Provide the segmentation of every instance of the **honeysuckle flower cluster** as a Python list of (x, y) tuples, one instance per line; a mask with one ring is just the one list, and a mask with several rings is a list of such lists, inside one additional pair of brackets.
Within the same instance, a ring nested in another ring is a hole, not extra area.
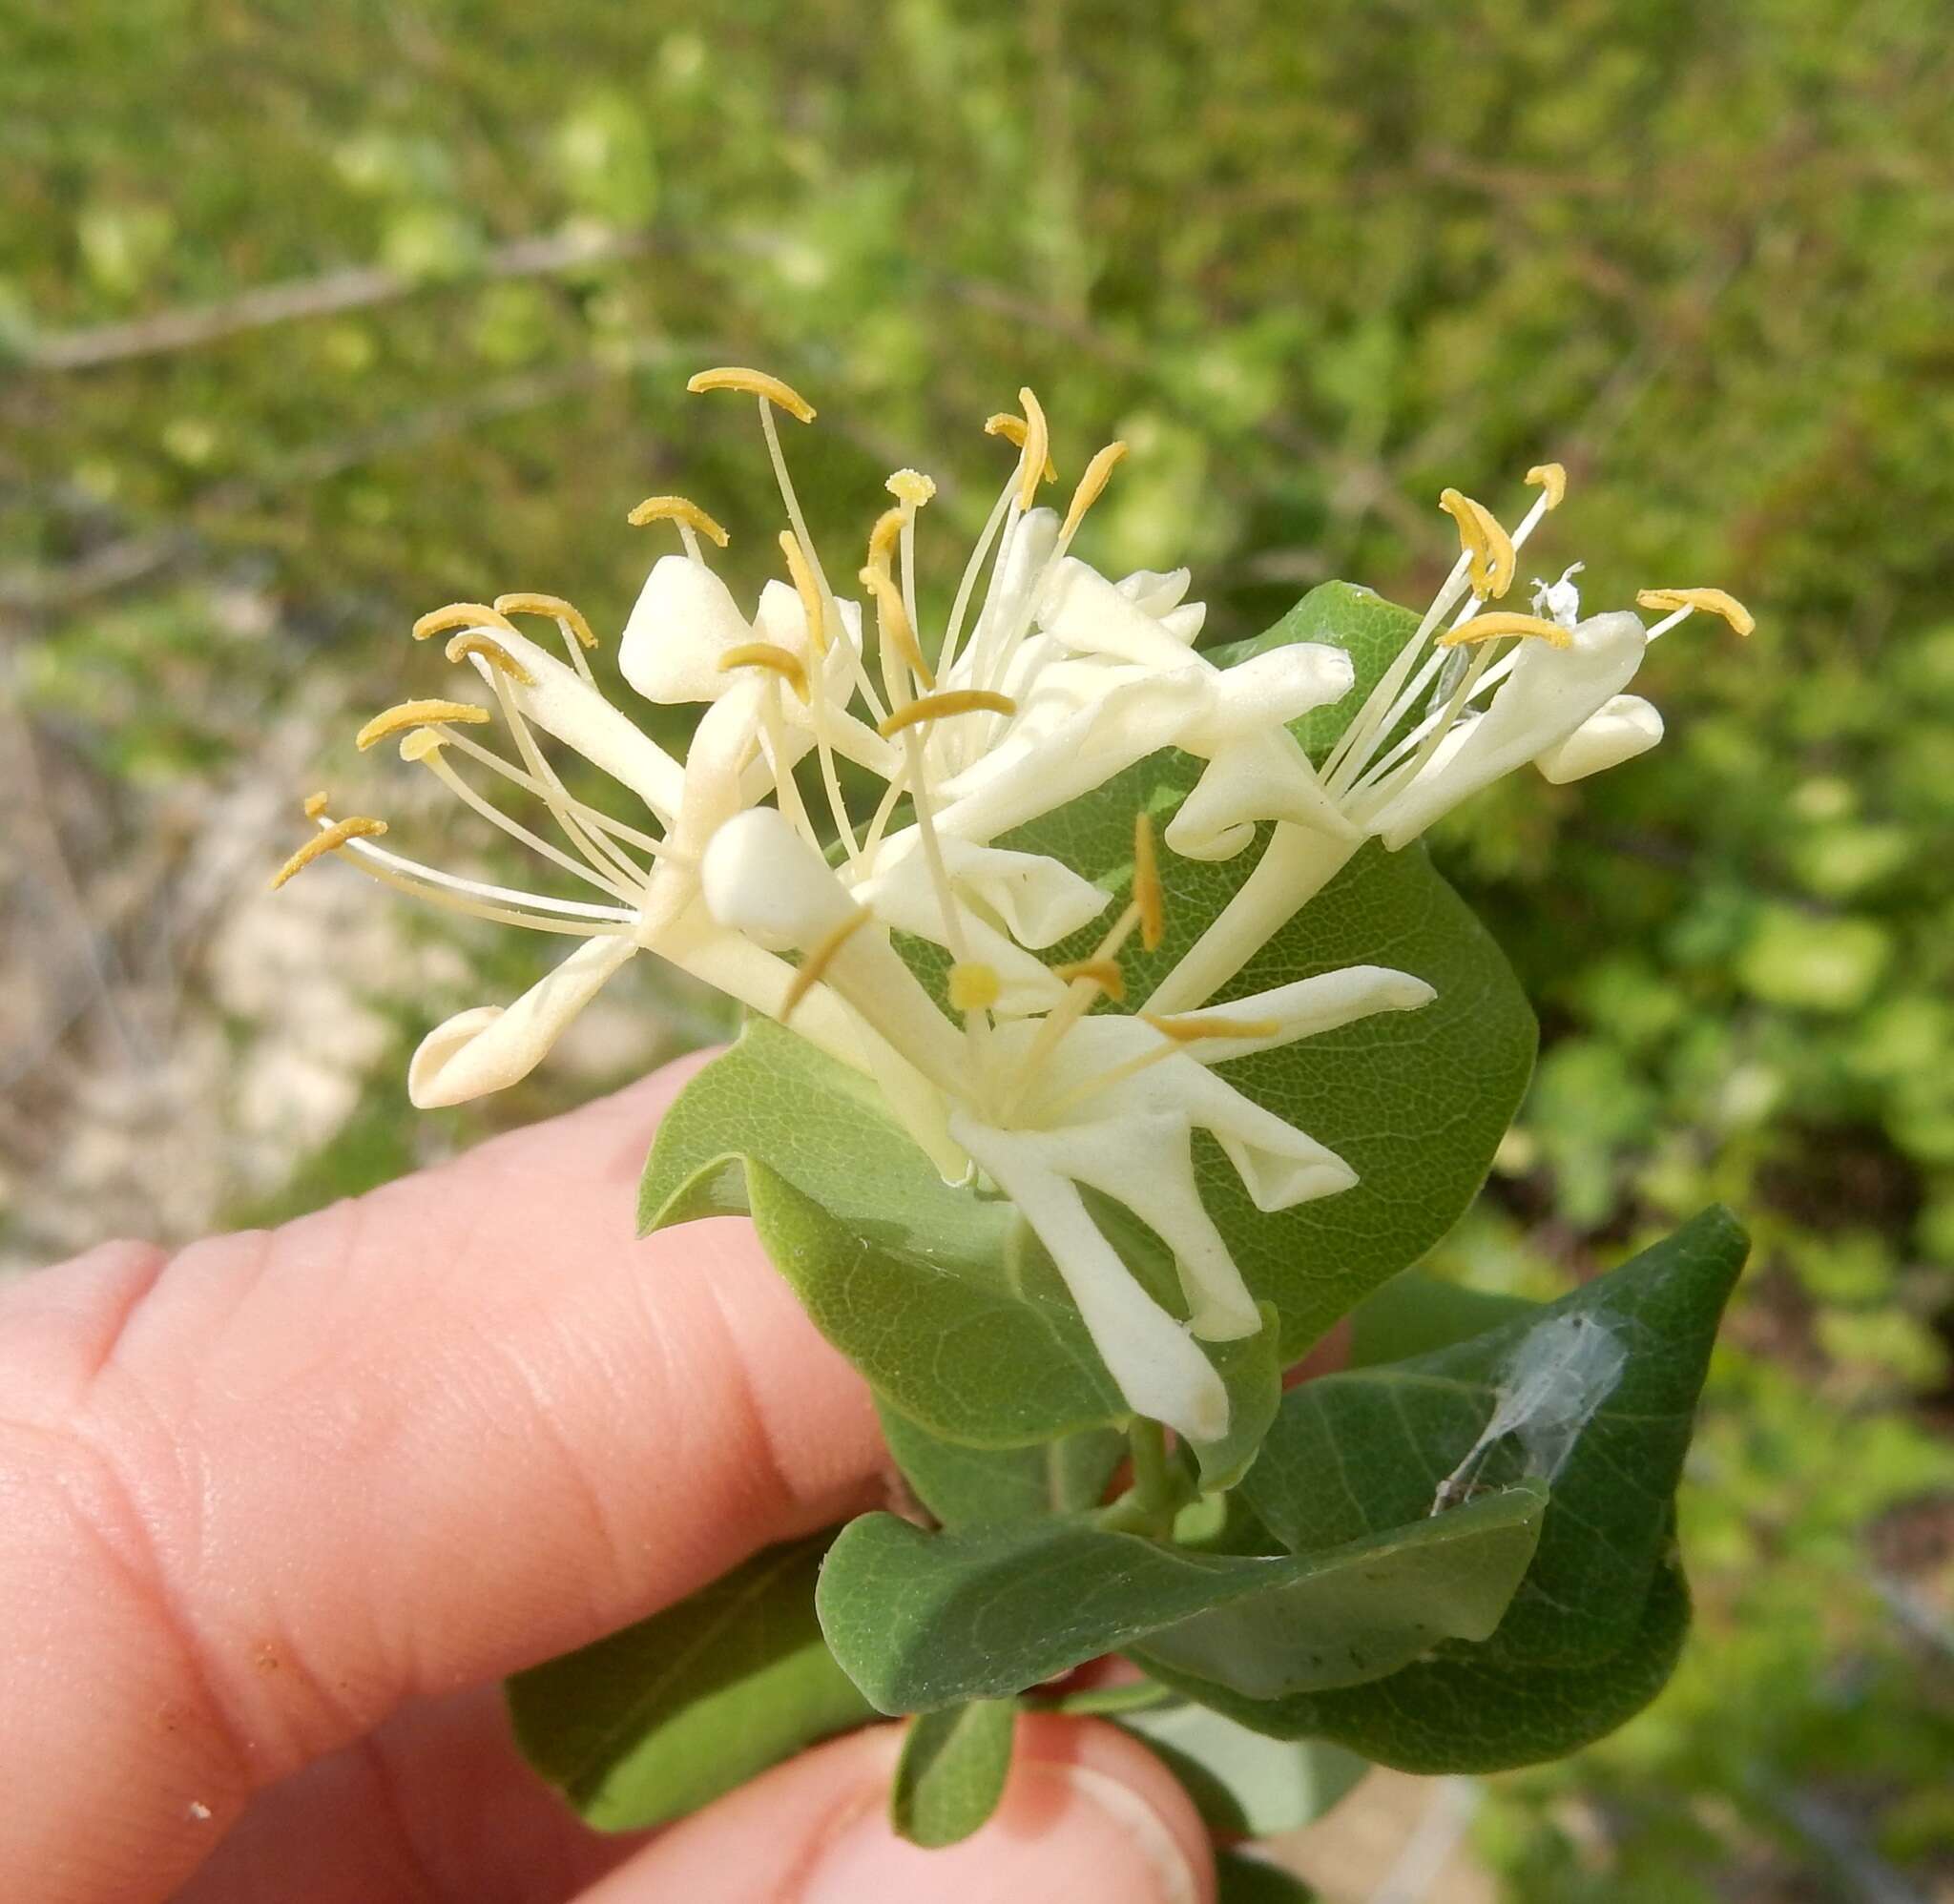
[[(810, 535), (783, 457), (777, 417), (811, 423), (814, 409), (778, 378), (729, 367), (698, 374), (688, 387), (753, 396), (785, 510), (781, 569), (747, 615), (705, 557), (728, 533), (685, 497), (651, 497), (630, 518), (675, 531), (681, 548), (655, 562), (621, 635), (616, 669), (645, 701), (703, 706), (682, 760), (652, 740), (596, 681), (593, 631), (569, 601), (531, 592), (444, 607), (415, 624), (488, 697), (409, 699), (376, 715), (357, 735), (363, 751), (383, 740), (582, 889), (583, 898), (505, 887), (405, 858), (380, 843), (385, 822), (306, 801), (316, 830), (273, 883), (330, 853), (423, 900), (577, 941), (566, 959), (516, 1001), (462, 1011), (426, 1036), (408, 1066), (414, 1104), (449, 1106), (521, 1079), (618, 967), (647, 950), (777, 1020), (877, 1083), (893, 1115), (951, 1182), (980, 1179), (1010, 1201), (1048, 1251), (1127, 1404), (1198, 1441), (1226, 1432), (1230, 1401), (1203, 1344), (1255, 1335), (1259, 1313), (1195, 1181), (1191, 1133), (1212, 1132), (1258, 1210), (1274, 1212), (1356, 1183), (1345, 1161), (1229, 1084), (1216, 1066), (1382, 1012), (1419, 1009), (1434, 993), (1415, 975), (1361, 964), (1216, 1005), (1214, 998), (1370, 838), (1398, 850), (1478, 788), (1529, 761), (1551, 780), (1574, 780), (1653, 747), (1662, 720), (1628, 689), (1650, 640), (1704, 610), (1749, 631), (1742, 608), (1716, 590), (1651, 590), (1637, 600), (1665, 613), (1652, 629), (1632, 611), (1583, 617), (1573, 569), (1536, 589), (1530, 613), (1490, 609), (1514, 583), (1518, 550), (1566, 490), (1557, 465), (1528, 472), (1541, 493), (1511, 535), (1476, 501), (1445, 490), (1462, 552), (1421, 622), (1319, 765), (1289, 724), (1354, 693), (1352, 657), (1322, 643), (1282, 646), (1223, 670), (1193, 647), (1205, 618), (1184, 570), (1107, 578), (1070, 550), (1126, 447), (1112, 443), (1090, 461), (1063, 515), (1037, 500), (1053, 471), (1046, 418), (1032, 391), (985, 426), (1018, 451), (939, 627), (925, 631), (918, 601), (917, 524), (935, 485), (913, 469), (892, 474), (850, 597), (834, 589)], [(1055, 858), (995, 843), (1168, 747), (1203, 764), (1159, 840), (1138, 815), (1123, 901)], [(1120, 954), (1133, 939), (1157, 948), (1166, 923), (1157, 855), (1233, 859), (1268, 828), (1268, 845), (1236, 896), (1146, 1000), (1129, 998)], [(1133, 1277), (1091, 1215), (1086, 1190), (1124, 1205), (1173, 1252), (1188, 1316), (1177, 1320)], [(541, 743), (545, 735), (604, 771), (635, 803), (626, 820), (572, 793)], [(949, 959), (941, 1001), (895, 949), (895, 932), (934, 942)], [(883, 783), (871, 812), (844, 798), (842, 762)], [(1090, 956), (1065, 963), (1046, 955), (1099, 922)], [(524, 803), (541, 833), (490, 795)], [(506, 750), (478, 735), (500, 718)]]

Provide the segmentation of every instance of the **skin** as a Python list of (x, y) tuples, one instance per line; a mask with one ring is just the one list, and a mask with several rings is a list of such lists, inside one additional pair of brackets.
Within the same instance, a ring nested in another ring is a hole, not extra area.
[(765, 1543), (826, 1524), (883, 1499), (886, 1462), (865, 1388), (812, 1328), (743, 1224), (714, 1221), (634, 1242), (634, 1189), (647, 1142), (690, 1066), (278, 1231), (210, 1238), (171, 1255), (142, 1243), (114, 1243), (0, 1293), (0, 1895), (58, 1904), (242, 1904), (468, 1903), (912, 1899), (1210, 1904), (1213, 1864), (1192, 1806), (1157, 1760), (1109, 1726), (1047, 1717), (1022, 1720), (1011, 1781), (997, 1817), (961, 1848), (925, 1854), (892, 1837), (883, 1808), (899, 1728), (877, 1727), (811, 1750), (656, 1836), (592, 1835), (515, 1758), (495, 1687), (501, 1677), (675, 1603)]

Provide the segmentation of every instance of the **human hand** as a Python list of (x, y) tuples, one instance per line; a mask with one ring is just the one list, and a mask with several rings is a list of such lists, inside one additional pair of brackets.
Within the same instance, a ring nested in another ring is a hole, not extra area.
[(496, 1685), (501, 1676), (607, 1633), (693, 1592), (758, 1548), (874, 1503), (887, 1464), (865, 1387), (815, 1332), (744, 1225), (723, 1220), (632, 1241), (634, 1187), (652, 1129), (691, 1066), (275, 1231), (218, 1237), (177, 1252), (113, 1243), (0, 1293), (0, 1896), (42, 1903), (392, 1904), (392, 1900), (715, 1904), (987, 1900), (1206, 1904), (1213, 1863), (1195, 1812), (1173, 1776), (1130, 1736), (1096, 1722), (1022, 1718), (1010, 1786), (993, 1820), (959, 1848), (924, 1852), (893, 1837), (884, 1806), (900, 1728), (882, 1726), (817, 1748), (655, 1836), (604, 1839), (587, 1832), (516, 1757)]

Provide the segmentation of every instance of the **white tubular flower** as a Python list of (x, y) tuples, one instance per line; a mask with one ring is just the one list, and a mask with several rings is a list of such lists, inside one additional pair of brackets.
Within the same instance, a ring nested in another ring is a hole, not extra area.
[(1671, 611), (1652, 629), (1623, 611), (1583, 618), (1574, 563), (1553, 583), (1536, 582), (1531, 615), (1488, 609), (1514, 580), (1516, 552), (1565, 493), (1566, 472), (1550, 464), (1528, 473), (1543, 491), (1510, 538), (1487, 509), (1451, 489), (1441, 500), (1461, 528), (1462, 552), (1435, 600), (1311, 780), (1337, 817), (1333, 826), (1297, 807), (1285, 812), (1254, 778), (1254, 756), (1245, 751), (1211, 768), (1168, 832), (1169, 844), (1191, 857), (1220, 857), (1247, 842), (1251, 809), (1278, 821), (1263, 855), (1233, 900), (1157, 988), (1151, 1003), (1159, 1010), (1181, 1011), (1214, 996), (1285, 922), (1338, 874), (1367, 837), (1398, 851), (1479, 789), (1530, 761), (1552, 782), (1569, 782), (1633, 757), (1660, 741), (1661, 716), (1648, 702), (1625, 693), (1650, 643), (1695, 611), (1708, 611), (1748, 634), (1749, 613), (1720, 590), (1645, 590), (1639, 605)]
[[(1404, 973), (1366, 966), (1339, 970), (1176, 1021), (1084, 1014), (1083, 1006), (1112, 980), (1071, 975), (1040, 1018), (1005, 1019), (977, 1033), (973, 1012), (961, 1035), (887, 943), (883, 908), (863, 909), (874, 882), (851, 890), (776, 812), (760, 808), (728, 822), (708, 846), (702, 870), (706, 901), (715, 920), (765, 944), (799, 946), (809, 985), (835, 990), (948, 1100), (947, 1133), (1015, 1204), (1050, 1254), (1122, 1395), (1133, 1407), (1204, 1441), (1225, 1432), (1229, 1405), (1218, 1376), (1195, 1339), (1230, 1340), (1258, 1329), (1258, 1309), (1198, 1193), (1191, 1154), (1194, 1129), (1213, 1132), (1259, 1210), (1275, 1211), (1350, 1188), (1357, 1175), (1326, 1148), (1214, 1076), (1210, 1066), (1389, 1010), (1416, 1009), (1434, 996), (1429, 985)], [(1078, 1191), (1082, 1184), (1125, 1205), (1173, 1250), (1190, 1318), (1180, 1324), (1133, 1277), (1094, 1224)], [(1085, 911), (1063, 868), (1026, 866), (1029, 857), (944, 842), (952, 884), (961, 859), (972, 880), (1042, 896), (1019, 914), (1039, 931), (1062, 927)], [(1113, 949), (1135, 921), (1128, 918), (1108, 938)]]

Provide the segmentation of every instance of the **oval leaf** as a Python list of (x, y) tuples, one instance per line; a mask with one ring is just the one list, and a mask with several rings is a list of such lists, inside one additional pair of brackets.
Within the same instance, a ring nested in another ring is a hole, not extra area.
[(891, 1793), (891, 1821), (899, 1835), (928, 1849), (955, 1844), (980, 1829), (997, 1808), (1009, 1769), (1016, 1708), (1011, 1700), (982, 1700), (917, 1717), (907, 1729)]
[(768, 1549), (690, 1598), (607, 1639), (517, 1675), (508, 1685), (516, 1741), (529, 1761), (592, 1826), (604, 1831), (638, 1831), (689, 1813), (807, 1745), (876, 1717), (828, 1650), (814, 1614), (814, 1583), (829, 1533)]
[(888, 1514), (869, 1514), (848, 1524), (827, 1557), (816, 1595), (820, 1618), (835, 1654), (868, 1699), (884, 1713), (916, 1712), (1023, 1690), (1092, 1658), (1174, 1627), (1174, 1651), (1210, 1668), (1234, 1636), (1234, 1625), (1211, 1629), (1195, 1617), (1233, 1612), (1285, 1661), (1286, 1684), (1339, 1685), (1393, 1669), (1446, 1635), (1490, 1633), (1531, 1556), (1546, 1498), (1538, 1488), (1521, 1486), (1428, 1521), (1310, 1557), (1241, 1557), (1195, 1553), (1070, 1519), (931, 1535)]

